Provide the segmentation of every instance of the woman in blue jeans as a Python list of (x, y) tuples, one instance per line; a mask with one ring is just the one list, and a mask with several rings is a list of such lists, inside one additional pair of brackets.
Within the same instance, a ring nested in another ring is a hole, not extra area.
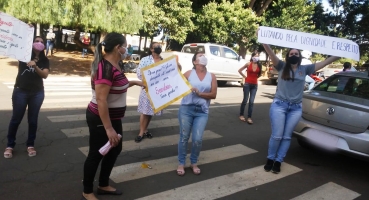
[(180, 132), (180, 136), (178, 146), (178, 155), (179, 165), (177, 169), (177, 174), (182, 177), (185, 173), (184, 167), (186, 160), (188, 141), (192, 132), (192, 144), (190, 160), (193, 173), (197, 175), (201, 173), (201, 172), (197, 165), (198, 158), (202, 147), (202, 138), (208, 119), (210, 100), (216, 98), (217, 92), (217, 81), (215, 75), (207, 71), (206, 67), (207, 63), (207, 59), (203, 53), (196, 52), (193, 57), (192, 60), (194, 66), (192, 70), (185, 72), (184, 75), (192, 86), (192, 93), (189, 94), (182, 99), (180, 108), (178, 114)]
[[(252, 124), (253, 124), (253, 122), (251, 118), (253, 109), (254, 101), (256, 94), (258, 86), (258, 79), (261, 75), (262, 69), (262, 67), (259, 61), (259, 55), (257, 52), (253, 52), (251, 56), (250, 62), (245, 64), (245, 65), (238, 70), (239, 74), (245, 79), (245, 82), (243, 88), (243, 92), (244, 94), (240, 109), (240, 115), (239, 117), (241, 121), (246, 121), (245, 117), (244, 116), (244, 110), (247, 103), (249, 100), (248, 114), (247, 123)], [(246, 73), (242, 72), (246, 69)]]
[(16, 133), (28, 106), (28, 138), (26, 143), (27, 147), (28, 156), (32, 157), (37, 155), (34, 147), (34, 143), (36, 136), (38, 117), (39, 112), (44, 99), (44, 92), (43, 79), (46, 79), (49, 73), (49, 61), (44, 52), (45, 47), (43, 39), (37, 35), (34, 40), (32, 52), (31, 61), (27, 63), (19, 61), (18, 73), (14, 87), (12, 96), (13, 114), (9, 125), (7, 139), (8, 139), (7, 146), (4, 153), (4, 158), (12, 158), (13, 154), (13, 149), (16, 143)]
[(270, 116), (272, 133), (269, 142), (267, 161), (264, 167), (265, 171), (271, 171), (274, 173), (279, 173), (280, 171), (281, 164), (290, 146), (292, 133), (302, 115), (302, 98), (305, 80), (305, 76), (309, 75), (331, 63), (339, 59), (339, 57), (330, 57), (323, 61), (315, 64), (301, 65), (302, 57), (300, 51), (297, 49), (289, 49), (285, 57), (285, 62), (281, 61), (273, 52), (269, 45), (263, 44), (264, 48), (271, 58), (275, 68), (279, 73), (277, 91), (270, 108)]

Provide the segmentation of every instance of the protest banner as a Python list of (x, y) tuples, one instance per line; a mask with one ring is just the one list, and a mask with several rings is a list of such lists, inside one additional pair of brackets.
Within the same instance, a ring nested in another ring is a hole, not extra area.
[(182, 98), (191, 92), (191, 86), (190, 84), (178, 68), (176, 58), (176, 56), (171, 56), (161, 61), (141, 69), (141, 73), (143, 78), (142, 80), (146, 87), (145, 89), (148, 97), (153, 108), (154, 112), (158, 112), (168, 106), (172, 103)]
[(29, 62), (31, 59), (33, 38), (34, 34), (34, 28), (23, 22), (5, 13), (0, 12), (0, 56), (4, 56), (9, 57), (25, 62)]
[(283, 47), (294, 48), (303, 50), (307, 50), (318, 53), (335, 56), (349, 58), (358, 61), (360, 60), (360, 56), (359, 47), (356, 43), (350, 40), (341, 38), (325, 36), (320, 35), (288, 30), (261, 26), (258, 32), (258, 42), (261, 43), (274, 45)]

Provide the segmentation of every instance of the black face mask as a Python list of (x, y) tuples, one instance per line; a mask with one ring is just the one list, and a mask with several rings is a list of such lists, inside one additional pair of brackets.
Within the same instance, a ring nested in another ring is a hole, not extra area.
[(161, 47), (156, 47), (155, 46), (154, 51), (156, 54), (160, 54), (162, 51)]
[(291, 55), (288, 59), (288, 62), (291, 64), (297, 64), (298, 63), (300, 58), (294, 55), (292, 57)]

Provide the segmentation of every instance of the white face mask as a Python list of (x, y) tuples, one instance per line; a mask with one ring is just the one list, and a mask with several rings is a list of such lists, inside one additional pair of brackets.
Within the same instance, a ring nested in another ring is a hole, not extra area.
[(121, 56), (121, 59), (124, 60), (128, 55), (128, 51), (127, 47), (121, 47), (125, 49), (125, 53), (122, 54), (119, 52)]
[(203, 55), (199, 57), (198, 59), (198, 61), (199, 59), (198, 64), (206, 66), (208, 62), (207, 58)]
[(253, 62), (258, 62), (259, 61), (259, 57), (252, 57)]

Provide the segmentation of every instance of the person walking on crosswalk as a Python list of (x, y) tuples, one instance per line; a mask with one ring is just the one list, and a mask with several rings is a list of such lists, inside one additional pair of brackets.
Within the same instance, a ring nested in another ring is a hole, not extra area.
[[(126, 47), (127, 43), (125, 38), (122, 34), (116, 33), (108, 33), (102, 42), (97, 45), (94, 54), (94, 60), (91, 67), (91, 83), (93, 96), (86, 111), (86, 118), (90, 133), (89, 144), (89, 152), (84, 164), (83, 191), (83, 198), (89, 200), (97, 199), (93, 193), (93, 186), (94, 178), (101, 160), (101, 167), (99, 181), (99, 186), (97, 190), (97, 194), (121, 195), (123, 193), (109, 185), (109, 177), (118, 156), (122, 150), (122, 140), (118, 134), (122, 135), (123, 128), (121, 119), (125, 116), (126, 107), (127, 89), (134, 85), (143, 86), (142, 81), (129, 81), (125, 75), (123, 69), (123, 65), (121, 61), (126, 56), (128, 52)], [(108, 141), (113, 148), (107, 153), (104, 157), (99, 151)], [(104, 47), (105, 55), (102, 54), (102, 47)]]
[(208, 119), (210, 100), (216, 98), (217, 92), (217, 80), (214, 74), (208, 72), (206, 68), (207, 60), (203, 53), (196, 52), (193, 57), (192, 60), (194, 66), (192, 70), (185, 72), (184, 75), (188, 80), (192, 87), (192, 93), (189, 94), (182, 99), (178, 114), (180, 134), (178, 145), (178, 158), (179, 164), (177, 170), (177, 174), (182, 177), (185, 173), (185, 170), (184, 170), (187, 152), (188, 141), (192, 132), (192, 144), (190, 160), (191, 164), (190, 166), (194, 174), (199, 175), (201, 172), (197, 164), (202, 145), (202, 138)]
[(34, 40), (31, 57), (31, 61), (27, 63), (19, 61), (18, 72), (12, 96), (13, 113), (9, 125), (7, 138), (8, 140), (6, 149), (4, 153), (4, 158), (12, 158), (13, 154), (13, 149), (16, 143), (16, 136), (18, 128), (24, 116), (25, 112), (28, 106), (28, 138), (26, 143), (27, 147), (28, 156), (32, 157), (37, 155), (34, 146), (38, 124), (38, 118), (39, 112), (44, 100), (45, 95), (43, 82), (48, 76), (50, 67), (49, 65), (49, 61), (44, 52), (45, 47), (43, 39), (39, 36), (36, 36)]
[(302, 115), (302, 102), (303, 90), (305, 82), (305, 76), (309, 75), (331, 63), (339, 59), (338, 57), (330, 57), (323, 61), (318, 63), (305, 65), (301, 65), (302, 59), (301, 52), (298, 50), (293, 48), (288, 50), (284, 62), (279, 59), (269, 45), (263, 44), (265, 50), (270, 57), (274, 65), (275, 69), (277, 69), (279, 73), (277, 91), (270, 108), (269, 117), (270, 115), (272, 133), (269, 142), (267, 161), (264, 167), (265, 171), (271, 171), (278, 174), (281, 170), (281, 164), (288, 151), (291, 141), (292, 133)]

